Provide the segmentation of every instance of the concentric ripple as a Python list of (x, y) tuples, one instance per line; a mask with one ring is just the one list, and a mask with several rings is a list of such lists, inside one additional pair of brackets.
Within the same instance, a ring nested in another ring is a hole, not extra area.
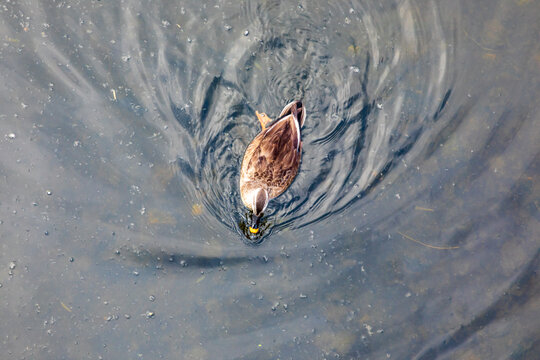
[[(317, 5), (284, 6), (277, 2), (264, 5), (249, 2), (240, 11), (236, 8), (180, 9), (186, 20), (172, 36), (168, 26), (154, 26), (135, 36), (125, 44), (157, 43), (157, 48), (147, 57), (142, 57), (135, 68), (139, 84), (147, 84), (145, 107), (154, 111), (158, 120), (170, 125), (165, 135), (170, 143), (170, 155), (191, 202), (203, 204), (208, 211), (201, 218), (205, 225), (218, 229), (220, 225), (239, 231), (246, 212), (240, 200), (238, 184), (240, 162), (246, 146), (259, 130), (254, 110), (264, 111), (274, 118), (291, 99), (303, 99), (309, 115), (302, 131), (304, 154), (300, 172), (290, 189), (271, 203), (266, 214), (269, 229), (299, 228), (327, 218), (360, 200), (390, 175), (397, 176), (396, 163), (412, 160), (423, 148), (417, 145), (437, 120), (451, 94), (451, 83), (447, 80), (452, 69), (452, 40), (445, 37), (449, 30), (443, 31), (439, 11), (432, 2), (420, 8), (407, 0), (393, 4), (370, 4), (352, 3), (343, 8), (328, 7), (328, 12), (312, 11)], [(217, 32), (209, 37), (189, 38), (190, 29), (201, 24), (192, 20), (197, 17)], [(135, 23), (140, 27), (135, 13), (126, 14), (126, 24)], [(209, 59), (204, 63), (188, 63), (192, 59)], [(147, 74), (150, 67), (156, 67), (156, 74)], [(237, 23), (243, 18), (246, 26), (228, 24)]]

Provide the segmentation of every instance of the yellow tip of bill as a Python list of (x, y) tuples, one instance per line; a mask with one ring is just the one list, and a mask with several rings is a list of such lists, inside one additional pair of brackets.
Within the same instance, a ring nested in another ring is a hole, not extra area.
[(259, 228), (252, 228), (250, 225), (249, 230), (252, 234), (257, 234), (259, 232)]

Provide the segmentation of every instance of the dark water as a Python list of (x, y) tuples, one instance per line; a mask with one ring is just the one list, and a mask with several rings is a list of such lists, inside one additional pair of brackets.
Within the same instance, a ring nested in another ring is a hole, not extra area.
[[(537, 359), (540, 352), (540, 190), (539, 183), (540, 7), (538, 1), (424, 1), (328, 2), (300, 1), (163, 2), (90, 0), (86, 1), (4, 1), (0, 3), (0, 305), (0, 351), (7, 359)], [(303, 131), (303, 163), (295, 182), (285, 194), (270, 203), (259, 245), (251, 245), (240, 230), (247, 213), (240, 200), (238, 185), (240, 161), (246, 146), (258, 131), (256, 109), (275, 117), (290, 100), (302, 98), (308, 114)]]

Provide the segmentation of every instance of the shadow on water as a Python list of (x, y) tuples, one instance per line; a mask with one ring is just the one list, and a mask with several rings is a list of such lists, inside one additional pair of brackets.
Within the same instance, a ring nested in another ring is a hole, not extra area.
[(164, 251), (161, 249), (146, 248), (134, 249), (123, 248), (117, 252), (122, 253), (126, 259), (146, 267), (161, 268), (184, 268), (205, 269), (222, 268), (228, 266), (232, 266), (241, 265), (246, 263), (255, 264), (265, 264), (273, 261), (267, 257), (251, 256), (241, 256), (237, 257), (233, 256), (211, 256), (170, 252)]

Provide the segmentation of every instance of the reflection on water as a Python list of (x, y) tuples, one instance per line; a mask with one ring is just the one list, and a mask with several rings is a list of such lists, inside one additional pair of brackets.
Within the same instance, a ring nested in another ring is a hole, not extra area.
[[(533, 359), (540, 350), (537, 270), (540, 256), (538, 166), (540, 55), (537, 44), (539, 4), (533, 1), (497, 2), (388, 1), (367, 3), (285, 2), (136, 2), (42, 2), (28, 1), (0, 3), (1, 50), (0, 165), (0, 300), (4, 307), (2, 351), (14, 358), (125, 358), (146, 358), (225, 359), (403, 358), (432, 359), (440, 357)], [(256, 109), (276, 118), (283, 105), (300, 97), (310, 111), (302, 130), (303, 154), (299, 174), (287, 192), (269, 203), (259, 237), (245, 239), (247, 214), (239, 195), (239, 168), (245, 148), (259, 130)]]

